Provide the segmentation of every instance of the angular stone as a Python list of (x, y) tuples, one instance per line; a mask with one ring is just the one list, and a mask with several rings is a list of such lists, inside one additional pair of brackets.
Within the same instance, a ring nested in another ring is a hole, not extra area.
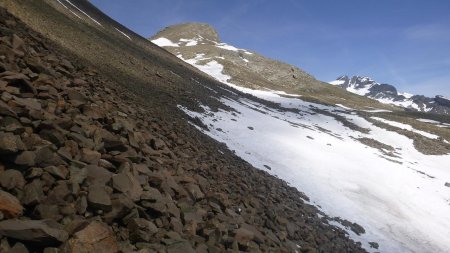
[(133, 242), (149, 242), (154, 234), (158, 232), (158, 229), (154, 223), (145, 219), (139, 218), (133, 218), (128, 224), (128, 228), (130, 232), (130, 240)]
[(20, 217), (23, 211), (23, 208), (18, 199), (12, 195), (8, 193), (1, 190), (0, 191), (0, 212), (2, 212), (6, 218), (15, 218)]
[(34, 205), (38, 204), (41, 200), (45, 198), (45, 196), (42, 188), (42, 184), (40, 180), (39, 179), (35, 179), (30, 183), (26, 185), (25, 184), (23, 195), (21, 202), (26, 205)]
[(36, 164), (35, 159), (36, 161), (36, 156), (35, 152), (31, 151), (23, 151), (23, 152), (16, 156), (16, 157), (14, 161), (15, 164), (25, 166), (33, 166)]
[(167, 247), (167, 253), (196, 253), (196, 251), (192, 248), (191, 244), (187, 241), (181, 241), (170, 245), (170, 246)]
[(60, 179), (67, 179), (69, 174), (69, 170), (67, 167), (63, 166), (57, 166), (59, 167), (53, 166), (47, 166), (49, 167), (45, 167), (44, 170), (53, 176)]
[(4, 155), (16, 153), (25, 149), (25, 146), (20, 137), (11, 133), (0, 132), (0, 154), (4, 154)]
[(65, 164), (65, 163), (62, 159), (51, 147), (52, 146), (45, 146), (47, 147), (43, 147), (36, 151), (36, 158), (35, 160), (36, 164), (42, 167), (51, 166), (57, 166)]
[(24, 107), (28, 109), (26, 110), (38, 110), (38, 111), (42, 109), (42, 107), (39, 101), (39, 100), (31, 98), (24, 98), (14, 97), (15, 102), (19, 105)]
[(12, 170), (8, 170), (1, 172), (0, 173), (0, 186), (5, 189), (7, 190), (18, 189), (23, 189), (26, 183), (24, 178), (21, 172), (17, 170), (14, 170), (10, 169)]
[(26, 248), (24, 244), (20, 243), (16, 243), (8, 252), (9, 253), (29, 253), (28, 249)]
[(0, 100), (0, 115), (5, 116), (17, 117), (17, 116), (16, 112), (13, 111), (10, 106), (5, 103), (4, 102)]
[(101, 155), (99, 152), (85, 148), (84, 147), (81, 151), (81, 161), (90, 164), (98, 164), (99, 160), (101, 159)]
[(108, 183), (111, 179), (113, 175), (113, 173), (109, 171), (104, 168), (93, 165), (89, 165), (85, 167), (87, 171), (87, 180), (88, 184), (104, 184)]
[(63, 248), (62, 252), (65, 253), (115, 253), (119, 251), (117, 241), (114, 235), (107, 225), (103, 223), (96, 221), (92, 221), (88, 226), (81, 230), (75, 233), (73, 237), (61, 248)]
[(165, 145), (165, 144), (162, 140), (154, 138), (152, 138), (150, 143), (151, 147), (155, 150), (160, 150), (164, 149)]
[(130, 198), (135, 201), (139, 200), (143, 192), (142, 188), (137, 178), (129, 172), (123, 172), (112, 177), (112, 184), (114, 189), (126, 195)]
[(190, 194), (193, 199), (197, 201), (203, 199), (205, 196), (197, 184), (190, 183), (185, 187), (186, 189)]
[(58, 244), (67, 240), (68, 236), (67, 232), (63, 230), (59, 224), (54, 221), (50, 220), (8, 220), (0, 222), (0, 235), (19, 240), (39, 243), (42, 246), (49, 245)]
[(238, 243), (242, 245), (246, 246), (252, 241), (254, 237), (254, 233), (244, 228), (240, 228), (235, 230), (234, 229), (235, 236), (234, 236)]
[(88, 203), (91, 208), (106, 211), (111, 211), (112, 209), (112, 204), (110, 196), (106, 189), (104, 185), (101, 185), (96, 184), (89, 186)]

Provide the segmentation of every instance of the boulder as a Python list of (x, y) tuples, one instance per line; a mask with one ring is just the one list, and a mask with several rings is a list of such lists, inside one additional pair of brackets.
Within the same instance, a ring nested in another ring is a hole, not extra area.
[(50, 220), (7, 220), (0, 222), (0, 235), (22, 241), (26, 241), (39, 243), (42, 246), (53, 245), (57, 245), (67, 240), (68, 236), (67, 232), (63, 230), (59, 224), (54, 221)]
[(14, 161), (15, 164), (23, 166), (28, 166), (30, 167), (35, 165), (36, 161), (36, 156), (35, 152), (31, 151), (23, 151), (23, 152), (16, 156), (15, 160)]
[(110, 229), (107, 225), (101, 222), (97, 221), (93, 221), (83, 229), (75, 233), (72, 238), (68, 240), (66, 244), (62, 248), (62, 253), (115, 253), (119, 251), (117, 241), (114, 235)]
[(23, 208), (18, 199), (12, 195), (8, 193), (1, 190), (0, 191), (0, 212), (2, 212), (6, 218), (15, 218), (19, 217), (22, 213), (23, 212)]
[(87, 171), (87, 183), (90, 184), (105, 184), (110, 181), (113, 175), (113, 173), (112, 173), (106, 169), (98, 166), (93, 165), (89, 165), (85, 167)]

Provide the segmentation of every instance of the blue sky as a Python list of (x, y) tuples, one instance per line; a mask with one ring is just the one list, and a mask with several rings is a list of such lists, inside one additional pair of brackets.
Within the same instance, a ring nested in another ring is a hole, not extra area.
[(217, 29), (223, 42), (254, 51), (269, 57), (298, 66), (323, 81), (330, 81), (343, 74), (369, 76), (380, 82), (396, 85), (400, 91), (432, 96), (439, 94), (450, 96), (450, 0), (444, 0), (318, 0), (314, 1), (304, 0), (229, 0), (225, 1), (211, 0), (131, 0), (90, 0), (93, 4), (124, 25), (145, 37), (150, 37), (165, 27), (173, 24), (196, 21), (209, 23)]

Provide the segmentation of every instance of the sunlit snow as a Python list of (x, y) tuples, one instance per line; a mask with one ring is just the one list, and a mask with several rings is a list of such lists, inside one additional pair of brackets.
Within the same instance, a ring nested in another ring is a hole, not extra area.
[[(183, 107), (179, 108), (192, 117), (197, 117), (210, 129), (204, 133), (225, 144), (238, 155), (258, 168), (265, 169), (265, 164), (272, 169), (268, 172), (283, 179), (309, 196), (313, 204), (317, 205), (330, 217), (340, 217), (362, 225), (366, 230), (365, 234), (358, 236), (349, 230), (350, 237), (361, 242), (369, 252), (450, 252), (450, 188), (444, 185), (450, 181), (450, 155), (428, 156), (416, 151), (411, 139), (394, 131), (390, 131), (376, 126), (362, 117), (354, 114), (346, 108), (320, 105), (277, 94), (271, 91), (252, 90), (230, 84), (230, 76), (223, 74), (223, 66), (215, 61), (206, 61), (198, 54), (194, 59), (185, 60), (220, 81), (259, 98), (279, 104), (279, 108), (275, 109), (246, 98), (235, 100), (224, 96), (220, 101), (238, 112), (236, 113), (220, 110), (216, 112), (204, 105), (205, 113), (192, 112)], [(361, 127), (369, 129), (370, 133), (363, 133), (348, 128), (335, 118), (317, 112), (317, 110), (341, 116)], [(395, 148), (392, 154), (365, 145), (357, 140), (362, 137), (375, 140)], [(372, 240), (380, 244), (380, 250), (371, 249), (369, 244)], [(405, 124), (396, 126), (415, 132), (419, 131)], [(417, 132), (431, 138), (437, 136), (424, 132)], [(398, 123), (375, 118), (391, 125)], [(295, 108), (299, 112), (293, 112), (282, 108)], [(206, 65), (197, 64), (201, 60)]]
[(153, 43), (161, 47), (179, 47), (179, 45), (166, 38), (162, 37), (160, 38), (158, 38), (151, 41)]

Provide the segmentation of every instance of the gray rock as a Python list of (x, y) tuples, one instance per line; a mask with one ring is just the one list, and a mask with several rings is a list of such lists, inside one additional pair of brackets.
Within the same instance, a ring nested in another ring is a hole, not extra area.
[(23, 241), (36, 242), (43, 246), (48, 245), (57, 244), (65, 241), (69, 238), (67, 232), (63, 230), (59, 224), (54, 221), (50, 220), (8, 220), (0, 222), (0, 235), (19, 240)]
[(446, 187), (450, 187), (450, 183), (448, 182), (446, 182), (445, 185)]

